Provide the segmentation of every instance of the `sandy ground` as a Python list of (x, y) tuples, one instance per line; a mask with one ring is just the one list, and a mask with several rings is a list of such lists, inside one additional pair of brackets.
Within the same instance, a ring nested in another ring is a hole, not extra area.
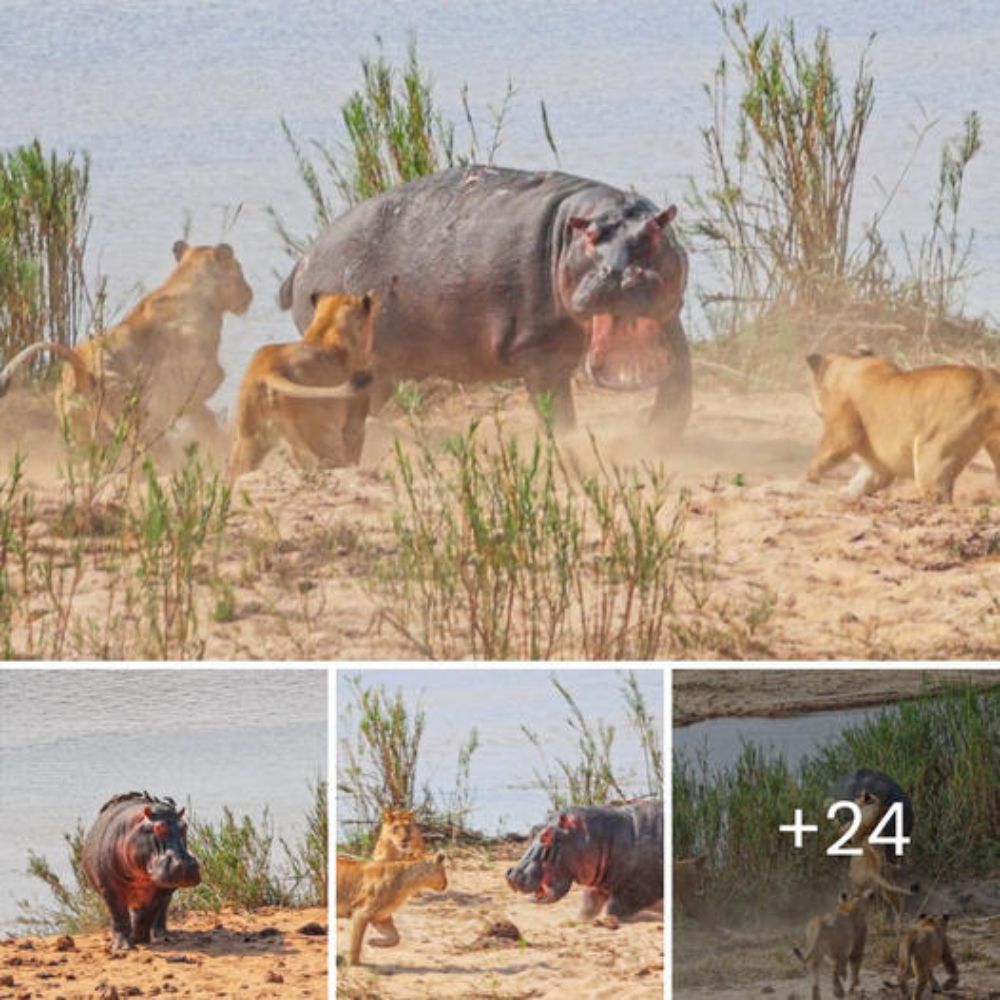
[(776, 717), (819, 711), (890, 704), (919, 695), (929, 695), (944, 685), (961, 681), (989, 687), (1000, 684), (1000, 670), (982, 669), (939, 670), (931, 669), (838, 669), (696, 670), (680, 669), (673, 671), (673, 725), (679, 727), (710, 718), (747, 716)]
[(327, 997), (328, 937), (325, 933), (302, 933), (300, 929), (310, 924), (328, 927), (328, 914), (324, 908), (286, 909), (267, 908), (252, 912), (191, 913), (169, 918), (170, 942), (154, 945), (139, 945), (133, 952), (110, 954), (110, 931), (65, 937), (31, 937), (0, 941), (0, 1000), (48, 997), (115, 999), (130, 996), (153, 996), (270, 998), (274, 997), (321, 998)]
[[(691, 491), (685, 537), (687, 557), (715, 565), (708, 589), (714, 632), (701, 647), (664, 649), (664, 655), (734, 658), (991, 659), (1000, 651), (1000, 507), (992, 469), (983, 453), (960, 478), (954, 507), (935, 507), (920, 501), (912, 483), (896, 484), (885, 493), (850, 505), (840, 493), (853, 470), (846, 468), (820, 485), (806, 484), (802, 475), (821, 428), (805, 393), (744, 394), (696, 385), (694, 412), (682, 450), (666, 456), (640, 422), (651, 394), (615, 394), (581, 386), (576, 389), (582, 429), (565, 439), (567, 452), (586, 464), (591, 453), (587, 431), (595, 433), (601, 452), (619, 462), (664, 461), (676, 485)], [(305, 475), (290, 468), (277, 456), (238, 483), (231, 527), (218, 567), (231, 586), (234, 614), (213, 622), (214, 591), (203, 587), (200, 654), (210, 658), (416, 658), (420, 651), (377, 619), (384, 601), (371, 570), (394, 546), (393, 441), (412, 439), (405, 418), (389, 409), (369, 426), (362, 467)], [(509, 429), (528, 436), (538, 426), (524, 389), (494, 386), (429, 394), (424, 420), (429, 435), (438, 441), (499, 406)], [(7, 456), (17, 445), (28, 451), (28, 481), (40, 490), (37, 512), (50, 520), (58, 510), (58, 444), (34, 415), (25, 430), (23, 394), (12, 393), (0, 403)], [(97, 641), (109, 634), (111, 580), (98, 553), (74, 587), (72, 628), (63, 655), (70, 657), (115, 655)], [(41, 600), (32, 622), (36, 633), (55, 615)], [(696, 612), (681, 598), (681, 621)], [(36, 540), (46, 541), (44, 524), (34, 526)], [(20, 650), (31, 655), (23, 632), (17, 638)]]
[[(686, 926), (676, 935), (673, 999), (678, 1000), (746, 1000), (771, 995), (788, 1000), (806, 1000), (811, 994), (811, 980), (792, 951), (793, 944), (803, 948), (805, 919), (799, 927), (779, 927), (765, 933), (712, 932)], [(953, 917), (949, 925), (949, 940), (961, 975), (958, 986), (944, 994), (934, 994), (966, 1000), (997, 1000), (1000, 996), (1000, 916)], [(888, 930), (871, 932), (861, 970), (859, 998), (874, 1000), (898, 1000), (901, 995), (896, 983), (896, 935)], [(827, 960), (821, 974), (821, 996), (832, 998), (831, 966)], [(947, 978), (941, 966), (936, 976), (941, 983)]]
[[(661, 916), (645, 913), (615, 929), (575, 921), (580, 899), (577, 886), (560, 903), (542, 906), (508, 889), (503, 874), (521, 852), (520, 847), (493, 853), (461, 856), (448, 865), (449, 888), (443, 893), (420, 893), (393, 917), (402, 939), (394, 949), (362, 948), (362, 966), (348, 969), (338, 963), (347, 949), (349, 920), (338, 920), (337, 996), (359, 1000), (417, 1000), (423, 998), (506, 1000), (577, 997), (600, 1000), (661, 1000), (663, 993), (664, 924)], [(524, 943), (485, 933), (500, 921), (514, 924)]]

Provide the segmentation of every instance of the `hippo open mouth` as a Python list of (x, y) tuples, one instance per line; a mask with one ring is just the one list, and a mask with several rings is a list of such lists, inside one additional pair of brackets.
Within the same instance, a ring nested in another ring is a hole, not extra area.
[(592, 317), (590, 342), (584, 363), (584, 370), (592, 382), (601, 387), (622, 391), (635, 391), (657, 385), (662, 382), (670, 367), (672, 358), (663, 338), (663, 325), (660, 321), (645, 317), (624, 316), (602, 313)]

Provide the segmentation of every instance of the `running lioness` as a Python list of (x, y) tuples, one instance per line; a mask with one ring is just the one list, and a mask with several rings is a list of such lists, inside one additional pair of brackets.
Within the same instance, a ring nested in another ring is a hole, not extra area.
[(75, 440), (111, 440), (132, 399), (143, 436), (148, 442), (165, 432), (180, 416), (186, 417), (201, 440), (218, 432), (215, 416), (205, 405), (226, 376), (218, 357), (224, 313), (243, 315), (254, 297), (231, 245), (191, 246), (180, 240), (173, 247), (176, 266), (164, 284), (140, 300), (121, 322), (75, 347), (41, 340), (20, 351), (0, 373), (0, 396), (8, 390), (12, 375), (39, 354), (47, 351), (65, 362), (55, 397), (57, 415), (69, 428)]
[(886, 487), (896, 477), (915, 479), (923, 497), (931, 501), (951, 503), (955, 479), (981, 448), (988, 450), (1000, 481), (1000, 370), (962, 365), (941, 365), (906, 371), (862, 348), (853, 352), (808, 356), (814, 401), (824, 423), (823, 434), (806, 475), (813, 482), (854, 454), (864, 463), (847, 490), (852, 500)]

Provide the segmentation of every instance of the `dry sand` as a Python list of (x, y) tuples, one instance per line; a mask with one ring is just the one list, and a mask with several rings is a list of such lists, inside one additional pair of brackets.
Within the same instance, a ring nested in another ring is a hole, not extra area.
[(130, 996), (149, 996), (272, 998), (327, 998), (328, 934), (301, 932), (329, 926), (325, 908), (285, 909), (267, 908), (247, 913), (224, 910), (220, 913), (191, 913), (169, 918), (170, 942), (139, 946), (131, 952), (110, 954), (110, 931), (66, 937), (29, 937), (0, 942), (0, 1000), (50, 997), (115, 999)]
[[(806, 1000), (811, 994), (811, 980), (791, 951), (793, 944), (803, 948), (805, 919), (797, 927), (788, 926), (755, 934), (708, 931), (687, 926), (676, 935), (673, 999), (678, 1000), (749, 1000), (771, 994), (784, 1000)], [(957, 988), (940, 995), (968, 1000), (997, 1000), (1000, 996), (1000, 916), (953, 917), (949, 927), (949, 940), (961, 975)], [(896, 935), (887, 927), (883, 932), (870, 934), (861, 971), (859, 998), (875, 1000), (900, 1000), (901, 995), (896, 983)], [(827, 960), (821, 972), (821, 997), (832, 998), (831, 965)], [(947, 976), (939, 965), (936, 975), (941, 983)], [(695, 978), (705, 985), (690, 985)], [(689, 965), (696, 962), (697, 973)]]
[[(697, 385), (694, 412), (682, 450), (665, 457), (640, 422), (651, 394), (614, 394), (578, 384), (576, 393), (582, 428), (565, 439), (565, 448), (581, 462), (592, 461), (587, 430), (595, 432), (601, 452), (619, 462), (664, 460), (675, 484), (690, 490), (691, 506), (685, 532), (687, 555), (715, 563), (709, 605), (718, 638), (707, 646), (673, 652), (690, 656), (812, 659), (835, 658), (993, 658), (1000, 650), (1000, 506), (992, 469), (982, 454), (960, 478), (953, 508), (921, 502), (912, 483), (898, 483), (884, 493), (851, 505), (840, 494), (852, 471), (846, 468), (818, 486), (805, 483), (803, 473), (821, 427), (804, 392), (745, 394)], [(231, 529), (218, 566), (233, 588), (234, 620), (213, 621), (210, 613), (218, 594), (202, 587), (201, 634), (206, 658), (395, 658), (420, 656), (418, 649), (387, 627), (374, 627), (381, 598), (369, 571), (394, 545), (393, 441), (412, 439), (406, 419), (390, 408), (370, 423), (362, 467), (305, 475), (289, 467), (277, 456), (238, 483)], [(499, 406), (510, 430), (533, 434), (537, 420), (524, 389), (497, 386), (445, 391), (426, 386), (425, 426), (438, 441)], [(24, 392), (0, 401), (7, 454), (19, 443), (29, 451), (28, 479), (41, 490), (37, 511), (50, 523), (61, 506), (56, 480), (59, 446), (36, 406), (25, 431)], [(68, 657), (108, 655), (91, 637), (108, 635), (110, 581), (98, 538), (74, 596), (74, 616), (100, 626), (66, 644)], [(69, 548), (36, 524), (35, 538), (58, 552)], [(42, 599), (33, 623), (36, 633), (48, 620)], [(690, 601), (681, 598), (682, 619), (696, 615)]]
[[(661, 1000), (663, 993), (664, 926), (661, 916), (644, 913), (615, 929), (575, 921), (581, 898), (577, 886), (559, 903), (541, 906), (507, 888), (503, 873), (522, 851), (505, 848), (491, 854), (464, 854), (448, 864), (449, 886), (445, 893), (420, 893), (393, 917), (402, 939), (393, 949), (362, 948), (362, 966), (348, 969), (339, 964), (348, 944), (348, 920), (338, 921), (337, 996), (359, 1000), (409, 1000), (445, 998), (449, 1000), (518, 1000), (578, 997), (593, 1000)], [(514, 924), (524, 943), (483, 933), (500, 921)]]
[(982, 669), (941, 670), (924, 668), (898, 669), (768, 669), (764, 670), (680, 669), (673, 671), (673, 726), (680, 727), (709, 718), (750, 716), (777, 717), (810, 712), (891, 704), (912, 697), (931, 694), (949, 683), (966, 682), (985, 687), (1000, 685), (1000, 670)]

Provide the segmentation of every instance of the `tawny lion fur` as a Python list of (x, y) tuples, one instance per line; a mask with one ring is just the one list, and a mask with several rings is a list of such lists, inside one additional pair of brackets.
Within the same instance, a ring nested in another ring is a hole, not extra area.
[(812, 974), (812, 1000), (821, 1000), (819, 981), (820, 969), (824, 957), (829, 957), (833, 964), (833, 992), (836, 997), (844, 997), (843, 980), (850, 966), (850, 991), (856, 992), (867, 936), (867, 908), (872, 894), (870, 891), (858, 897), (849, 897), (847, 893), (842, 893), (837, 908), (829, 913), (812, 917), (806, 928), (806, 953), (802, 953), (797, 947), (792, 950)]
[(884, 488), (897, 477), (915, 479), (922, 495), (930, 501), (951, 503), (956, 478), (982, 447), (990, 454), (1000, 485), (1000, 370), (962, 365), (939, 365), (904, 372), (889, 361), (863, 349), (854, 352), (808, 356), (814, 401), (823, 421), (823, 435), (808, 468), (807, 478), (814, 482), (854, 454), (863, 462), (847, 491), (852, 500)]
[(898, 868), (890, 862), (884, 849), (878, 844), (871, 844), (869, 838), (886, 811), (884, 803), (873, 793), (865, 791), (855, 801), (861, 810), (861, 821), (851, 841), (852, 847), (861, 849), (862, 853), (851, 857), (849, 871), (850, 891), (852, 896), (859, 896), (869, 890), (892, 909), (898, 922), (902, 918), (903, 896), (919, 892), (919, 885), (915, 883), (908, 888), (893, 882), (889, 876), (898, 876)]
[(926, 987), (930, 986), (932, 992), (938, 992), (940, 988), (933, 974), (934, 970), (939, 964), (943, 964), (949, 976), (943, 988), (948, 990), (958, 983), (959, 972), (947, 939), (948, 914), (940, 915), (921, 914), (917, 923), (907, 930), (900, 940), (899, 949), (898, 981), (901, 993), (906, 997), (907, 985), (911, 973), (915, 976), (915, 983), (909, 1000), (921, 1000)]
[(440, 892), (447, 888), (447, 879), (444, 867), (445, 854), (439, 852), (434, 858), (410, 861), (367, 861), (341, 856), (337, 856), (337, 917), (350, 919), (349, 965), (359, 965), (362, 945), (369, 923), (380, 933), (368, 943), (377, 947), (394, 947), (401, 939), (391, 916), (413, 895), (424, 888)]
[(183, 415), (201, 440), (219, 433), (216, 418), (205, 404), (218, 388), (225, 376), (218, 357), (224, 313), (244, 314), (254, 297), (230, 245), (192, 246), (181, 240), (173, 246), (176, 266), (164, 284), (140, 300), (120, 323), (74, 348), (41, 340), (20, 351), (0, 373), (0, 396), (8, 389), (12, 375), (39, 353), (50, 352), (65, 362), (55, 397), (57, 414), (77, 441), (95, 440), (106, 442), (114, 435), (116, 426), (132, 405), (145, 441), (153, 440)]
[(314, 297), (315, 316), (300, 341), (264, 346), (253, 355), (239, 389), (229, 469), (231, 479), (255, 469), (281, 437), (288, 443), (298, 464), (307, 468), (319, 465), (333, 467), (355, 464), (359, 460), (364, 438), (364, 424), (369, 404), (366, 394), (350, 383), (352, 376), (365, 375), (370, 361), (375, 298), (369, 293), (363, 296), (333, 294)]

